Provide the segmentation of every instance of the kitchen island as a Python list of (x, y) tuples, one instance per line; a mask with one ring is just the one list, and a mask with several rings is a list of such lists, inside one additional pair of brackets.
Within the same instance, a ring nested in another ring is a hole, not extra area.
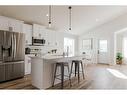
[[(38, 88), (39, 89), (45, 89), (51, 87), (52, 85), (54, 70), (54, 64), (57, 62), (66, 62), (71, 63), (71, 60), (78, 58), (80, 58), (76, 56), (66, 57), (55, 55), (47, 55), (49, 56), (35, 57), (31, 57), (31, 63), (32, 61), (31, 68), (32, 84), (34, 86)], [(62, 82), (57, 80), (56, 79), (55, 84)], [(68, 74), (67, 70), (65, 70), (65, 75)], [(60, 70), (56, 70), (58, 71), (56, 72), (60, 74)], [(71, 65), (70, 63), (69, 65)]]

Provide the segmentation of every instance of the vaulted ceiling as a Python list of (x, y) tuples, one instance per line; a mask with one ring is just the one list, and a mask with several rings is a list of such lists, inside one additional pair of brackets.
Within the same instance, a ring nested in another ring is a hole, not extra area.
[[(126, 13), (127, 9), (127, 6), (84, 6), (72, 6), (72, 29), (73, 30), (69, 31), (69, 13), (68, 6), (54, 6), (56, 5), (52, 6), (52, 28), (58, 31), (63, 32), (67, 32), (72, 34), (79, 35), (92, 29), (96, 28), (96, 27), (101, 25), (107, 22), (112, 20), (121, 15)], [(28, 23), (36, 23), (41, 24), (45, 26), (49, 25), (48, 24), (48, 16), (46, 16), (48, 13), (48, 7), (50, 6), (46, 6), (42, 5), (43, 6), (0, 6), (0, 14), (6, 16), (12, 17), (21, 20), (23, 20)]]

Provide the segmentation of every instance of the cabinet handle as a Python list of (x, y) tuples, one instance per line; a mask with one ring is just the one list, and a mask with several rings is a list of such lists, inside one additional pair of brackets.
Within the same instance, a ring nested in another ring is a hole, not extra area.
[(99, 50), (98, 49), (98, 54), (100, 54)]
[(13, 31), (13, 27), (9, 27), (9, 31), (13, 32), (11, 31)]

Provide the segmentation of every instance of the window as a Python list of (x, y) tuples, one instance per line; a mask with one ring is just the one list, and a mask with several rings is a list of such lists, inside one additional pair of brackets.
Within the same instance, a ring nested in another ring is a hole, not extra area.
[(92, 38), (88, 38), (90, 39), (83, 39), (82, 42), (82, 49), (87, 50), (91, 50), (92, 48)]
[(67, 56), (74, 56), (74, 39), (68, 38), (64, 38), (64, 51)]

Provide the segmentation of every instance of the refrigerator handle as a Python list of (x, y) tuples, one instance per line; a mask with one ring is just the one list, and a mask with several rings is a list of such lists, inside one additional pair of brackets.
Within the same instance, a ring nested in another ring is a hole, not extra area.
[(14, 50), (13, 48), (14, 52), (14, 57), (13, 55), (14, 59), (16, 55), (16, 35), (14, 35)]
[(1, 46), (2, 50), (2, 59), (4, 62), (4, 50), (3, 45)]
[(13, 57), (14, 50), (14, 46), (13, 35), (11, 37), (11, 56)]

